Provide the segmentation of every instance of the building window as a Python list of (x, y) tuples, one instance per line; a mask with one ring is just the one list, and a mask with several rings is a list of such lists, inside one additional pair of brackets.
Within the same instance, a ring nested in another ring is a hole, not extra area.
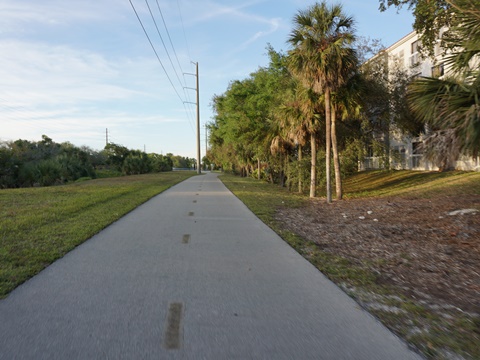
[(422, 142), (412, 142), (412, 151), (414, 155), (418, 155), (423, 154), (423, 147)]
[(392, 162), (394, 166), (394, 167), (403, 169), (406, 168), (406, 150), (404, 145), (399, 145), (401, 146), (394, 146), (391, 153), (392, 157)]
[(412, 142), (412, 159), (411, 157), (412, 163), (412, 168), (414, 169), (418, 169), (424, 167), (423, 160), (423, 143), (419, 141), (416, 141)]
[(419, 53), (418, 52), (420, 45), (419, 41), (418, 40), (411, 43), (411, 48), (410, 65), (411, 67), (415, 67), (419, 65), (420, 59)]
[(438, 78), (444, 75), (444, 64), (442, 63), (437, 65), (436, 65), (432, 67), (431, 72), (432, 70), (432, 77), (437, 78)]
[(419, 42), (418, 40), (411, 43), (411, 53), (412, 55), (417, 53), (419, 49)]
[(419, 64), (419, 58), (418, 53), (414, 54), (410, 57), (410, 66), (413, 67), (417, 67)]

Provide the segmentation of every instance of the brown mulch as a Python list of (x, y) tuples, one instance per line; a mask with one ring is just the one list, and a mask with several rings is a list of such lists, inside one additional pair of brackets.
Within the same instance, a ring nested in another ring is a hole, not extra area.
[(401, 289), (404, 294), (414, 299), (423, 301), (433, 306), (453, 307), (472, 314), (480, 315), (480, 211), (472, 214), (458, 215), (447, 214), (458, 209), (480, 209), (480, 195), (469, 195), (457, 197), (437, 196), (429, 199), (407, 198), (379, 198), (343, 200), (329, 205), (323, 200), (312, 200), (307, 207), (292, 209), (278, 209), (277, 218), (285, 228), (315, 243), (324, 251), (347, 258), (357, 264), (368, 267), (378, 274), (378, 281)]

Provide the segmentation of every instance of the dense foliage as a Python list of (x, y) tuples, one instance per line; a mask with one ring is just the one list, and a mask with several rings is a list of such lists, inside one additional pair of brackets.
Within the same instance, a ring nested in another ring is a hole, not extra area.
[(100, 156), (87, 147), (79, 148), (69, 143), (58, 144), (44, 134), (41, 141), (35, 142), (24, 140), (18, 140), (11, 142), (7, 142), (0, 145), (0, 188), (13, 187), (46, 186), (53, 185), (75, 180), (84, 177), (95, 177), (95, 173), (94, 166), (99, 162), (103, 162)]
[(44, 134), (41, 141), (18, 140), (0, 143), (0, 188), (8, 188), (57, 185), (78, 180), (84, 178), (89, 179), (94, 178), (106, 170), (108, 174), (123, 175), (141, 174), (155, 172), (171, 171), (173, 167), (188, 168), (192, 166), (194, 160), (171, 154), (163, 155), (152, 153), (148, 154), (138, 150), (132, 150), (120, 145), (109, 143), (104, 150), (97, 151), (85, 146), (79, 147), (67, 142), (63, 143), (56, 143)]
[[(316, 196), (316, 190), (325, 186), (328, 195), (330, 177), (335, 178), (337, 199), (342, 197), (341, 179), (343, 175), (356, 171), (367, 150), (377, 145), (383, 153), (388, 153), (388, 144), (376, 144), (374, 134), (388, 132), (392, 121), (405, 128), (412, 125), (409, 121), (401, 125), (402, 116), (392, 116), (395, 112), (404, 114), (407, 73), (399, 71), (395, 79), (388, 76), (384, 65), (361, 67), (359, 60), (378, 49), (378, 41), (357, 41), (353, 28), (353, 19), (345, 14), (340, 6), (329, 6), (322, 2), (299, 12), (294, 19), (294, 28), (289, 39), (292, 49), (287, 53), (278, 52), (268, 46), (269, 65), (260, 68), (245, 79), (232, 81), (225, 93), (215, 96), (213, 100), (214, 120), (209, 124), (210, 138), (210, 149), (207, 155), (210, 162), (224, 169), (237, 172), (244, 176), (253, 176), (303, 191), (310, 188), (310, 196)], [(329, 171), (330, 163), (335, 167), (335, 173), (330, 175)], [(333, 159), (329, 159), (331, 149), (333, 153)]]
[[(318, 3), (298, 12), (293, 20), (293, 30), (287, 40), (292, 48), (286, 53), (278, 52), (268, 45), (269, 64), (252, 73), (245, 79), (232, 81), (224, 94), (214, 96), (212, 105), (215, 115), (209, 126), (210, 146), (206, 160), (213, 166), (276, 183), (302, 192), (309, 188), (311, 197), (325, 184), (327, 200), (330, 200), (330, 180), (335, 178), (337, 200), (342, 198), (342, 175), (356, 171), (364, 156), (379, 156), (383, 159), (380, 165), (388, 169), (392, 155), (390, 147), (390, 133), (395, 130), (412, 137), (438, 130), (427, 144), (434, 143), (435, 162), (442, 169), (441, 163), (447, 158), (456, 159), (462, 154), (477, 154), (480, 147), (478, 70), (479, 36), (478, 25), (480, 21), (478, 0), (455, 0), (435, 1), (413, 0), (382, 0), (381, 7), (406, 5), (413, 10), (416, 20), (416, 29), (422, 32), (425, 54), (437, 43), (438, 32), (443, 26), (452, 25), (443, 40), (451, 54), (446, 63), (454, 69), (455, 81), (447, 79), (421, 79), (412, 83), (411, 71), (399, 62), (393, 64), (377, 40), (357, 39), (353, 28), (354, 20), (343, 12), (341, 6)], [(336, 170), (333, 176), (329, 169), (332, 164)], [(373, 59), (367, 60), (371, 54), (377, 54)]]

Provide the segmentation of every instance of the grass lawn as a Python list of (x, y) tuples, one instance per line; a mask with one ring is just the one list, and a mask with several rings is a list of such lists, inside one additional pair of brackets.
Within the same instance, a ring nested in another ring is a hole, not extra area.
[[(440, 193), (444, 195), (454, 196), (458, 194), (480, 194), (480, 172), (429, 172), (407, 171), (371, 171), (358, 173), (344, 180), (344, 198), (358, 198), (396, 196), (422, 197), (427, 198)], [(301, 206), (308, 198), (308, 193), (301, 195), (268, 183), (250, 178), (243, 178), (229, 174), (224, 174), (221, 178), (225, 185), (268, 225), (274, 227), (273, 215), (279, 206)], [(325, 189), (319, 189), (318, 193), (319, 197), (325, 196)]]
[(377, 196), (410, 196), (428, 198), (435, 195), (441, 194), (447, 196), (451, 196), (467, 194), (480, 194), (480, 172), (429, 172), (409, 171), (403, 170), (401, 171), (371, 171), (358, 173), (346, 179), (344, 185), (346, 198), (357, 198)]
[(100, 179), (87, 181), (61, 186), (37, 188), (9, 189), (0, 190), (0, 298), (7, 296), (10, 291), (83, 242), (104, 228), (149, 199), (176, 184), (195, 174), (194, 172), (170, 172), (164, 173)]
[[(285, 228), (275, 216), (276, 212), (284, 208), (298, 208), (309, 204), (308, 194), (302, 195), (291, 193), (285, 188), (248, 178), (242, 178), (226, 174), (220, 177), (224, 184), (262, 220), (275, 231), (298, 252), (349, 294), (366, 307), (387, 326), (416, 347), (429, 359), (480, 359), (480, 317), (474, 317), (455, 310), (445, 312), (446, 319), (429, 308), (404, 296), (399, 289), (378, 281), (378, 272), (372, 271), (375, 266), (371, 266), (361, 259), (355, 262), (331, 252), (324, 251), (312, 241), (307, 240)], [(450, 172), (372, 171), (355, 174), (344, 181), (345, 198), (365, 202), (385, 197), (391, 200), (397, 198), (434, 201), (440, 197), (449, 198), (457, 196), (480, 195), (480, 172)], [(383, 311), (397, 308), (399, 312)], [(377, 310), (369, 304), (380, 305)], [(320, 196), (324, 195), (324, 189), (320, 189)]]

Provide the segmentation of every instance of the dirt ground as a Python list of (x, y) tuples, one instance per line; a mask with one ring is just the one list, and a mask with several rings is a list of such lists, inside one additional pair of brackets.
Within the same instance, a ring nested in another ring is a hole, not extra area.
[(345, 200), (328, 205), (324, 200), (315, 200), (310, 202), (309, 206), (295, 209), (282, 209), (278, 211), (277, 217), (287, 229), (315, 243), (324, 251), (339, 255), (361, 265), (366, 266), (378, 274), (378, 282), (393, 285), (399, 289), (408, 297), (424, 303), (430, 307), (446, 308), (451, 307), (474, 316), (480, 316), (480, 211), (474, 213), (450, 215), (452, 211), (466, 209), (480, 209), (480, 196), (446, 197), (438, 196), (430, 199), (399, 198), (382, 198)]

